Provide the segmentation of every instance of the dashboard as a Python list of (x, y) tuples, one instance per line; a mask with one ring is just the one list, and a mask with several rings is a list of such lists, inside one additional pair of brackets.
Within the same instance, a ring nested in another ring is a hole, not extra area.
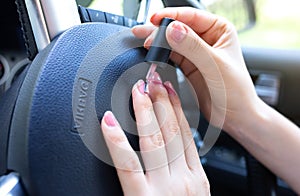
[[(216, 144), (209, 153), (202, 157), (201, 160), (211, 183), (213, 195), (225, 195), (223, 194), (241, 195), (247, 193), (247, 175), (246, 162), (245, 158), (247, 155), (246, 151), (229, 136), (222, 132)], [(300, 79), (295, 79), (297, 75), (293, 75), (294, 79), (286, 78), (287, 69), (277, 65), (277, 69), (270, 69), (267, 65), (272, 57), (272, 53), (267, 56), (261, 57), (256, 53), (268, 54), (269, 50), (259, 49), (244, 48), (244, 53), (246, 62), (255, 84), (258, 95), (266, 102), (275, 108), (280, 110), (285, 114), (294, 119), (296, 123), (300, 123), (300, 112), (291, 105), (287, 104), (286, 100), (291, 100), (296, 103), (298, 94), (291, 98), (291, 93), (286, 92), (294, 92), (298, 89), (294, 86)], [(2, 27), (0, 33), (0, 98), (10, 86), (14, 79), (24, 68), (30, 62), (27, 58), (25, 45), (18, 17), (17, 8), (13, 1), (9, 0), (5, 0), (1, 2), (0, 11), (0, 24)], [(98, 14), (90, 10), (81, 9), (82, 16), (86, 16), (82, 20), (89, 23), (92, 17), (92, 21), (102, 22), (103, 18), (112, 18)], [(281, 179), (277, 180), (279, 195), (294, 195), (295, 193), (291, 191), (287, 185)], [(110, 21), (117, 23), (127, 24), (126, 26), (134, 25), (131, 21), (120, 18)], [(205, 130), (208, 125), (206, 120), (202, 118), (200, 120), (199, 130)], [(200, 131), (195, 140), (199, 148), (201, 145), (201, 138), (206, 134)], [(284, 62), (287, 56), (283, 55), (281, 61), (274, 62), (276, 65)], [(291, 64), (294, 70), (294, 65), (298, 64), (300, 60), (296, 59)], [(282, 94), (283, 91), (288, 94)], [(258, 56), (258, 58), (253, 57)]]
[[(17, 70), (15, 65), (16, 65), (22, 61), (22, 59), (25, 64), (24, 59), (27, 58), (25, 45), (23, 40), (21, 27), (19, 21), (19, 17), (17, 11), (16, 6), (13, 1), (8, 1), (6, 0), (1, 2), (0, 10), (0, 24), (2, 27), (0, 33), (0, 96), (9, 88), (11, 81), (9, 84), (5, 82), (10, 78), (8, 77), (14, 77), (11, 75), (19, 74), (17, 73), (22, 67), (22, 66)], [(13, 78), (10, 79), (13, 80)]]

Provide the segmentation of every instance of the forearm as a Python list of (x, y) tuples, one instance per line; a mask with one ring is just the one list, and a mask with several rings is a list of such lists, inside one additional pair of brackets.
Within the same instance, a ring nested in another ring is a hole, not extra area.
[(283, 179), (296, 191), (300, 194), (300, 171), (299, 167), (300, 163), (300, 158), (299, 154), (300, 150), (300, 132), (299, 128), (279, 113), (261, 101), (259, 102), (253, 110), (248, 112), (247, 121), (242, 120), (240, 125), (230, 127), (227, 132), (238, 141), (254, 156), (277, 175)]
[[(297, 168), (300, 163), (300, 158), (297, 156), (300, 149), (300, 132), (297, 127), (290, 122), (281, 115), (266, 105), (260, 100), (256, 96), (255, 90), (242, 56), (236, 32), (233, 26), (224, 19), (214, 15), (194, 9), (188, 8), (167, 8), (158, 12), (152, 16), (151, 21), (154, 25), (158, 25), (163, 17), (169, 17), (176, 20), (167, 27), (166, 34), (167, 40), (170, 46), (175, 53), (171, 57), (174, 62), (178, 64), (193, 86), (198, 96), (199, 105), (203, 112), (213, 125), (218, 126), (226, 113), (224, 129), (251, 152), (257, 158), (279, 176), (291, 185), (294, 189), (300, 193), (300, 177), (300, 170)], [(154, 28), (136, 27), (133, 32), (138, 38), (146, 38), (145, 45), (149, 45), (154, 36)]]

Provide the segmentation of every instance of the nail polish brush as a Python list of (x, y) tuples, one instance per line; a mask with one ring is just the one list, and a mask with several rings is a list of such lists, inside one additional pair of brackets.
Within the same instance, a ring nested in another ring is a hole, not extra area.
[(167, 26), (175, 19), (167, 18), (163, 18), (161, 22), (157, 33), (149, 49), (145, 58), (145, 62), (147, 62), (151, 63), (151, 64), (148, 71), (146, 76), (146, 80), (145, 91), (148, 92), (147, 85), (150, 81), (149, 80), (153, 74), (156, 70), (157, 66), (164, 68), (168, 62), (171, 50), (171, 49), (166, 39), (166, 30)]

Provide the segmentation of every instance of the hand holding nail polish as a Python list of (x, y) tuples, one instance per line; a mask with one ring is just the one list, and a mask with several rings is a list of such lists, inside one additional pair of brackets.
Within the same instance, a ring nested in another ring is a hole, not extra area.
[(227, 21), (222, 17), (201, 10), (188, 7), (177, 7), (175, 8), (166, 8), (159, 11), (152, 16), (150, 20), (154, 26), (150, 27), (142, 26), (133, 27), (132, 31), (135, 36), (141, 39), (146, 39), (145, 43), (147, 47), (154, 36), (155, 31), (163, 18), (170, 17), (176, 19), (166, 29), (166, 39), (172, 48), (171, 60), (179, 66), (188, 80), (192, 85), (196, 93), (201, 111), (209, 122), (213, 126), (225, 131), (244, 146), (251, 153), (260, 161), (277, 175), (284, 179), (299, 195), (300, 191), (300, 171), (298, 167), (300, 164), (300, 159), (297, 155), (300, 148), (300, 140), (299, 127), (265, 103), (257, 96), (254, 86), (244, 60), (236, 31), (233, 25)]
[[(166, 29), (169, 24), (174, 21), (173, 19), (169, 18), (163, 18), (161, 21), (159, 29), (149, 49), (145, 58), (145, 61), (148, 62), (152, 63), (150, 66), (146, 76), (146, 83), (150, 82), (149, 81), (149, 77), (150, 79), (156, 70), (157, 66), (159, 66), (163, 67), (162, 64), (166, 64), (168, 62), (171, 50), (171, 49), (166, 39)], [(144, 88), (147, 89), (149, 88)]]

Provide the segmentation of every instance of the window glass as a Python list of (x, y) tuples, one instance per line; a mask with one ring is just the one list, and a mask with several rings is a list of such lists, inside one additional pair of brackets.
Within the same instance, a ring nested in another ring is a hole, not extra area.
[[(125, 0), (76, 0), (77, 4), (82, 6), (85, 7), (110, 13), (120, 15), (124, 15), (123, 5), (123, 1), (127, 1)], [(134, 1), (136, 0), (127, 0), (129, 2)]]
[[(254, 0), (255, 5), (256, 21), (255, 25), (250, 28), (245, 30), (239, 31), (239, 35), (240, 41), (243, 46), (268, 47), (274, 48), (293, 49), (300, 49), (300, 24), (299, 26), (300, 18), (300, 1), (298, 0)], [(228, 3), (230, 1), (222, 0), (205, 0), (202, 2), (208, 2), (212, 4), (223, 1)], [(224, 11), (215, 14), (222, 15), (229, 20), (231, 20)], [(211, 6), (207, 4), (207, 9), (213, 11)], [(228, 14), (230, 12), (230, 8), (226, 8)], [(248, 0), (240, 0), (245, 2)], [(241, 14), (241, 18), (245, 16)]]
[(114, 14), (120, 15), (124, 15), (123, 10), (123, 0), (93, 0), (89, 6), (89, 8), (90, 8), (107, 12)]
[[(240, 43), (244, 46), (265, 47), (295, 49), (300, 49), (300, 11), (299, 13), (300, 5), (300, 0), (253, 0), (255, 5), (256, 22), (254, 26), (250, 25), (246, 25), (247, 28), (241, 29), (247, 18), (247, 6), (245, 6), (246, 2), (252, 0), (201, 0), (209, 12), (210, 11), (223, 16), (235, 24), (239, 32)], [(145, 21), (143, 13), (146, 0), (142, 0), (141, 9), (138, 10), (139, 5), (132, 5), (137, 2), (137, 0), (92, 0), (89, 6), (91, 8), (100, 10), (120, 15), (124, 15), (131, 18), (135, 18), (139, 21)], [(150, 9), (148, 13), (148, 17), (147, 24), (149, 21), (149, 16), (155, 11), (162, 8), (161, 0), (151, 0)], [(132, 7), (124, 6), (124, 4), (129, 5)], [(140, 10), (140, 13), (137, 17), (137, 14)], [(131, 15), (129, 14), (135, 12)]]
[(149, 22), (149, 20), (152, 14), (156, 11), (163, 8), (163, 5), (161, 0), (76, 0), (77, 4), (85, 7), (110, 13), (128, 17), (136, 20), (140, 22), (150, 23)]

